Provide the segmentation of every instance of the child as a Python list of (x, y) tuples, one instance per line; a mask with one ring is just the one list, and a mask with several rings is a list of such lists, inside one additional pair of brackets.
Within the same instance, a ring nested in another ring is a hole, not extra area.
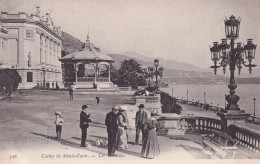
[(100, 96), (98, 94), (96, 97), (97, 107), (100, 101)]
[(55, 113), (56, 118), (54, 122), (54, 123), (56, 126), (56, 132), (57, 136), (56, 139), (60, 139), (61, 137), (62, 125), (64, 122), (62, 118), (61, 120), (61, 112), (57, 111)]

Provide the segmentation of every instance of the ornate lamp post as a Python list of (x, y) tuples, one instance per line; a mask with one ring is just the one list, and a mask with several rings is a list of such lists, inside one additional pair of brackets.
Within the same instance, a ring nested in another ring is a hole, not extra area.
[[(249, 67), (249, 69), (250, 75), (252, 71), (252, 67), (254, 67), (257, 65), (252, 64), (252, 59), (256, 58), (255, 57), (255, 53), (256, 45), (253, 44), (252, 39), (248, 39), (247, 45), (243, 47), (241, 43), (237, 43), (237, 47), (235, 49), (234, 44), (236, 43), (233, 41), (239, 37), (239, 35), (240, 19), (236, 19), (233, 15), (230, 18), (225, 20), (225, 27), (226, 37), (227, 39), (222, 39), (222, 43), (218, 45), (218, 42), (214, 42), (212, 47), (210, 48), (211, 54), (211, 58), (215, 65), (210, 67), (214, 69), (215, 75), (217, 71), (217, 68), (222, 67), (223, 67), (224, 74), (226, 70), (226, 66), (230, 65), (229, 66), (230, 72), (230, 81), (228, 87), (230, 90), (230, 94), (226, 96), (226, 99), (228, 103), (226, 108), (224, 109), (227, 110), (240, 110), (237, 104), (240, 98), (234, 93), (236, 93), (235, 89), (237, 88), (235, 81), (234, 73), (237, 66), (238, 70), (239, 75), (240, 74), (242, 66)], [(230, 41), (230, 45), (228, 45), (227, 41), (228, 38)], [(248, 65), (245, 60), (245, 59), (248, 60)], [(218, 60), (219, 62), (220, 60), (219, 65), (218, 64)]]
[(188, 101), (188, 95), (189, 91), (187, 89), (187, 103)]
[[(234, 73), (237, 66), (239, 75), (242, 67), (242, 65), (249, 68), (250, 75), (252, 71), (252, 67), (254, 67), (257, 65), (252, 64), (252, 61), (255, 57), (255, 53), (256, 45), (253, 44), (252, 39), (248, 39), (247, 45), (243, 46), (239, 41), (236, 48), (234, 47), (235, 43), (234, 41), (239, 37), (240, 18), (236, 19), (233, 15), (230, 18), (225, 20), (225, 27), (226, 39), (222, 39), (222, 43), (218, 45), (218, 42), (214, 42), (212, 47), (210, 48), (211, 54), (211, 58), (215, 65), (210, 67), (214, 69), (215, 75), (218, 68), (223, 67), (224, 74), (227, 66), (229, 66), (230, 72), (230, 79), (228, 87), (230, 90), (228, 95), (224, 96), (228, 103), (224, 110), (217, 113), (221, 118), (222, 131), (229, 133), (228, 127), (233, 121), (233, 123), (240, 120), (246, 120), (244, 119), (250, 115), (246, 114), (244, 110), (240, 110), (237, 104), (239, 100), (239, 96), (234, 93), (236, 93), (235, 89), (237, 88), (235, 81)], [(230, 41), (230, 46), (227, 42), (228, 38)], [(244, 60), (249, 60), (247, 65), (247, 61)]]
[(206, 103), (206, 92), (204, 92), (204, 106)]
[(154, 60), (154, 65), (156, 69), (155, 71), (156, 81), (156, 88), (158, 88), (158, 72), (159, 60), (157, 59)]
[(255, 106), (256, 98), (253, 99), (254, 107), (254, 118), (255, 116)]
[(150, 79), (153, 78), (154, 72), (154, 68), (152, 67), (148, 67), (148, 74), (147, 72), (148, 80), (148, 86), (150, 89), (151, 83)]

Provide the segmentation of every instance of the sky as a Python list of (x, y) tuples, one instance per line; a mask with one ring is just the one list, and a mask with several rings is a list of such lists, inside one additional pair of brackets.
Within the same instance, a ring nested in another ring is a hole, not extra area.
[[(23, 11), (30, 13), (34, 12), (37, 5), (41, 6), (41, 14), (45, 14), (47, 11), (52, 10), (52, 15), (55, 25), (60, 25), (62, 30), (74, 36), (82, 41), (86, 41), (88, 30), (89, 28), (90, 40), (105, 53), (121, 54), (129, 51), (142, 54), (148, 57), (169, 59), (192, 64), (202, 68), (207, 68), (213, 64), (210, 57), (209, 45), (212, 45), (214, 41), (219, 41), (225, 37), (224, 22), (225, 17), (229, 18), (232, 14), (237, 17), (242, 17), (240, 28), (240, 37), (236, 42), (241, 42), (246, 44), (247, 39), (254, 38), (254, 43), (260, 45), (260, 1), (256, 0), (154, 0), (59, 0), (0, 0), (0, 10), (12, 13)], [(256, 52), (257, 57), (254, 63), (260, 65), (259, 49)]]

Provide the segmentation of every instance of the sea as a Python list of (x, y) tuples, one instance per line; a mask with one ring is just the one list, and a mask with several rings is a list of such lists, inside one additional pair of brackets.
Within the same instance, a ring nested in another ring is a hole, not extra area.
[[(174, 96), (179, 99), (183, 99), (187, 100), (187, 90), (188, 92), (188, 100), (191, 101), (198, 101), (198, 100), (203, 103), (204, 103), (204, 92), (206, 93), (205, 95), (205, 99), (206, 103), (212, 104), (213, 106), (217, 106), (224, 108), (225, 104), (225, 95), (229, 95), (229, 91), (228, 84), (169, 84), (169, 87), (165, 88), (159, 88), (163, 91), (168, 93), (174, 97)], [(253, 115), (254, 111), (254, 105), (253, 101), (254, 97), (256, 99), (255, 104), (255, 110), (256, 116), (260, 117), (260, 84), (237, 84), (236, 94), (240, 97), (238, 104), (241, 110), (245, 110), (247, 114), (248, 113), (249, 113)]]

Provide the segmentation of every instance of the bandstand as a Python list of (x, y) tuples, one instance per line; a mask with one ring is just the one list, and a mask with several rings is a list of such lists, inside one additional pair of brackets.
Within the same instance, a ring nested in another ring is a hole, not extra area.
[(101, 52), (99, 48), (95, 47), (93, 43), (91, 43), (89, 39), (89, 34), (86, 41), (80, 50), (68, 54), (60, 59), (63, 65), (63, 80), (66, 88), (72, 86), (76, 89), (85, 89), (108, 90), (115, 90), (115, 87), (110, 78), (110, 70), (111, 64), (115, 61), (111, 57)]

